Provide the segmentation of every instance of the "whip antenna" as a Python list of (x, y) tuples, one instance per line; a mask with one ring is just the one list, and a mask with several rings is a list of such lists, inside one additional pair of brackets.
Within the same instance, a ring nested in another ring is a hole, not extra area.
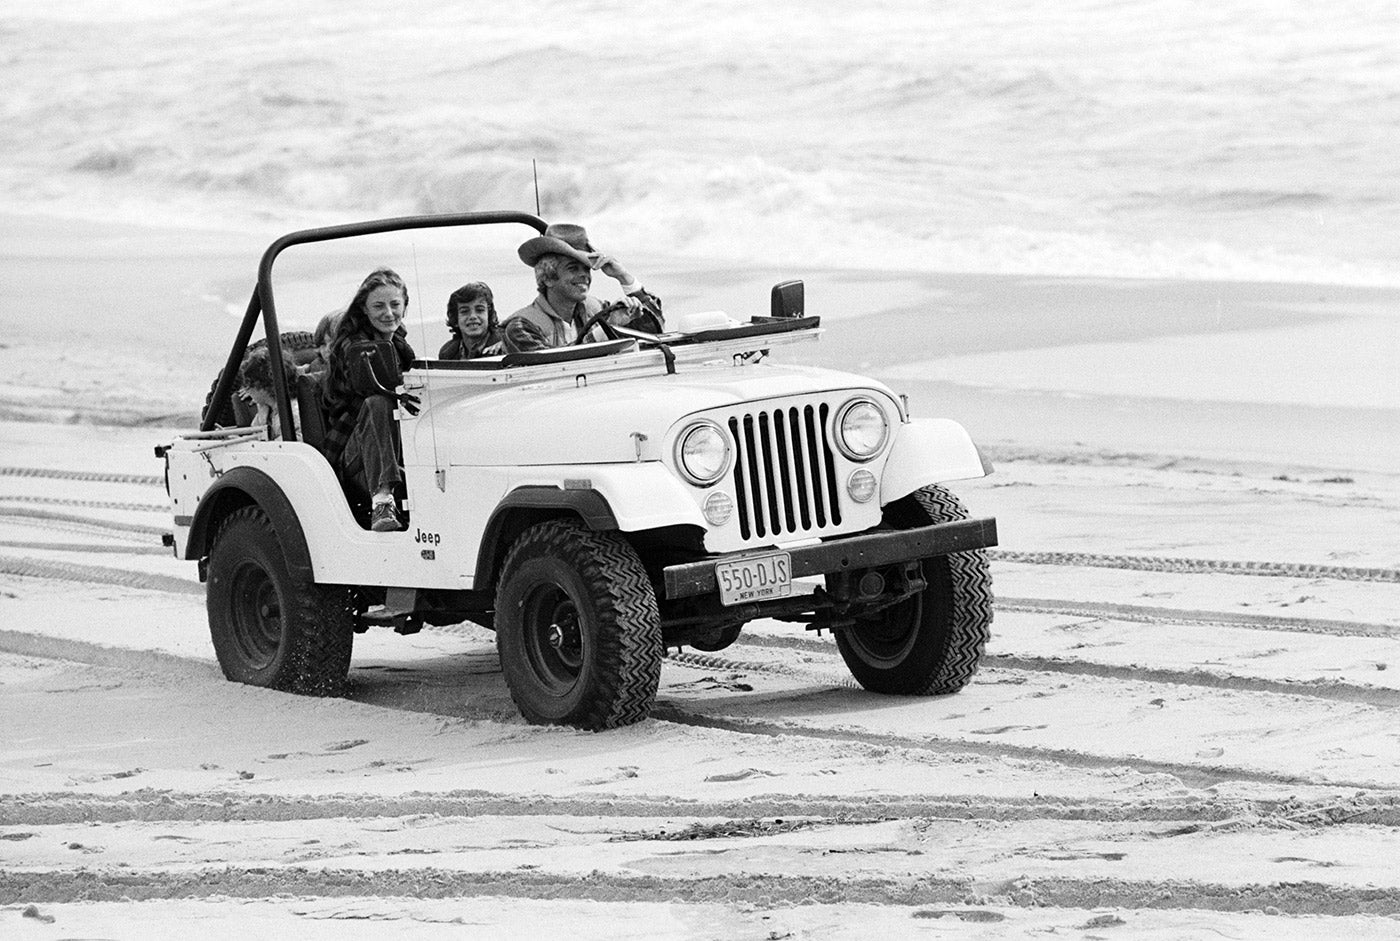
[[(432, 406), (429, 382), (431, 370), (425, 368), (424, 375), (423, 397), (427, 402), (421, 407), (427, 412), (434, 462), (434, 479), (440, 491), (445, 491), (445, 481), (446, 471), (441, 464), (436, 436), (435, 419), (435, 412)], [(415, 240), (411, 245), (415, 289), (420, 299), (420, 310), (423, 296)], [(424, 346), (424, 359), (426, 359), (429, 342), (426, 323), (420, 314), (420, 332)]]
[(534, 182), (534, 187), (536, 206), (536, 215), (541, 215), (541, 209), (536, 160), (532, 157), (532, 174)]

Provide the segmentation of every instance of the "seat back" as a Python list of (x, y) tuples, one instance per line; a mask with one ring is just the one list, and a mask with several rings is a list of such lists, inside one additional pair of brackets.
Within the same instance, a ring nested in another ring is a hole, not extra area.
[(256, 407), (235, 390), (230, 397), (230, 405), (235, 425), (241, 427), (250, 426), (256, 416)]
[(295, 396), (300, 425), (301, 439), (321, 451), (325, 439), (327, 420), (320, 380), (316, 376), (297, 374), (295, 384)]

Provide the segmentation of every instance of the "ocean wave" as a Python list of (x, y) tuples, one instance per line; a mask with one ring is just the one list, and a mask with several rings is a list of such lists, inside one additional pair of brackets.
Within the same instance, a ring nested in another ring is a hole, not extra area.
[(1336, 203), (1342, 199), (1341, 194), (1310, 190), (1279, 190), (1264, 188), (1225, 188), (1221, 189), (1186, 189), (1131, 192), (1125, 195), (1121, 205), (1154, 206), (1173, 206), (1215, 211), (1241, 211), (1287, 209), (1316, 209)]
[[(1381, 41), (1389, 7), (1349, 0), (1365, 17), (1294, 2), (1267, 18), (1243, 0), (1192, 13), (1167, 1), (1133, 5), (1071, 0), (1051, 11), (1041, 5), (923, 7), (898, 0), (875, 0), (840, 28), (792, 0), (771, 11), (788, 32), (746, 27), (739, 0), (718, 0), (719, 10), (638, 14), (621, 1), (597, 0), (581, 23), (561, 25), (538, 0), (443, 12), (435, 8), (431, 26), (401, 12), (310, 0), (303, 14), (320, 25), (287, 46), (288, 13), (271, 4), (233, 11), (189, 3), (174, 17), (87, 1), (56, 30), (41, 9), (0, 16), (16, 54), (0, 64), (0, 190), (13, 208), (176, 222), (183, 216), (257, 225), (403, 213), (537, 207), (546, 218), (619, 224), (654, 246), (738, 261), (784, 261), (794, 253), (852, 267), (899, 263), (930, 270), (1294, 280), (1400, 285), (1400, 263), (1390, 222), (1400, 210), (1394, 137), (1376, 131), (1400, 123), (1400, 53)], [(392, 64), (347, 59), (344, 40), (366, 35), (392, 35)], [(607, 43), (624, 27), (654, 30), (657, 56), (628, 56)]]
[[(903, 195), (888, 182), (866, 190), (854, 170), (799, 170), (751, 154), (719, 163), (646, 154), (606, 166), (544, 165), (539, 170), (539, 208), (545, 219), (575, 219), (620, 234), (634, 246), (731, 262), (1048, 275), (1207, 279), (1400, 285), (1400, 267), (1317, 251), (1302, 251), (1270, 241), (1193, 237), (1189, 230), (1090, 224), (1062, 217), (1012, 195), (966, 192)], [(149, 173), (150, 154), (98, 149), (75, 175), (94, 178), (98, 189), (110, 177), (144, 178), (146, 197), (130, 195), (124, 205), (130, 220), (178, 223), (199, 201), (172, 201), (161, 195), (167, 190), (194, 192), (218, 207), (220, 221), (264, 230), (270, 218), (289, 228), (384, 215), (505, 209), (535, 210), (535, 182), (530, 165), (512, 154), (485, 151), (397, 164), (392, 170), (373, 164), (321, 167), (265, 159), (240, 167), (183, 167), (167, 181)], [(1335, 201), (1323, 193), (1230, 190), (1218, 192), (1130, 194), (1144, 216), (1166, 211), (1228, 213), (1248, 219), (1251, 214), (1306, 214)], [(52, 205), (80, 214), (93, 203), (93, 187), (77, 186), (50, 199)], [(123, 209), (109, 202), (103, 209), (109, 219)], [(1277, 235), (1283, 224), (1275, 219), (1269, 229)]]

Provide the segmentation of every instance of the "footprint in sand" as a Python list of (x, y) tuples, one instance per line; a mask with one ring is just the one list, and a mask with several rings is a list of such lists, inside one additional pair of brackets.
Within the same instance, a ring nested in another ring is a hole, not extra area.
[(776, 773), (759, 769), (747, 768), (736, 771), (707, 776), (703, 781), (721, 783), (738, 781), (756, 777), (769, 777), (778, 776)]
[(360, 739), (356, 739), (336, 743), (332, 743), (325, 746), (326, 753), (344, 751), (355, 748), (368, 743), (368, 740)]
[(994, 923), (1004, 921), (1006, 916), (999, 913), (982, 910), (939, 910), (926, 909), (915, 911), (912, 917), (920, 919), (940, 919), (944, 917), (955, 918), (963, 922), (976, 923)]
[(615, 773), (601, 777), (581, 782), (582, 786), (593, 786), (611, 783), (621, 780), (639, 777), (638, 767), (634, 766), (620, 766)]

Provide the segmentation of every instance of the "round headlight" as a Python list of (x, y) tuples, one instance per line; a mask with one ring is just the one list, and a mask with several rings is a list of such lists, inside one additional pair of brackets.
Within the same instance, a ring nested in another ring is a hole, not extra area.
[(836, 441), (843, 454), (852, 460), (865, 461), (875, 457), (883, 447), (888, 435), (888, 424), (884, 411), (874, 402), (868, 399), (854, 399), (843, 406), (837, 416), (836, 425)]
[(701, 421), (687, 429), (678, 437), (675, 451), (677, 467), (689, 481), (700, 486), (709, 486), (717, 482), (728, 468), (731, 454), (728, 438), (714, 422)]

